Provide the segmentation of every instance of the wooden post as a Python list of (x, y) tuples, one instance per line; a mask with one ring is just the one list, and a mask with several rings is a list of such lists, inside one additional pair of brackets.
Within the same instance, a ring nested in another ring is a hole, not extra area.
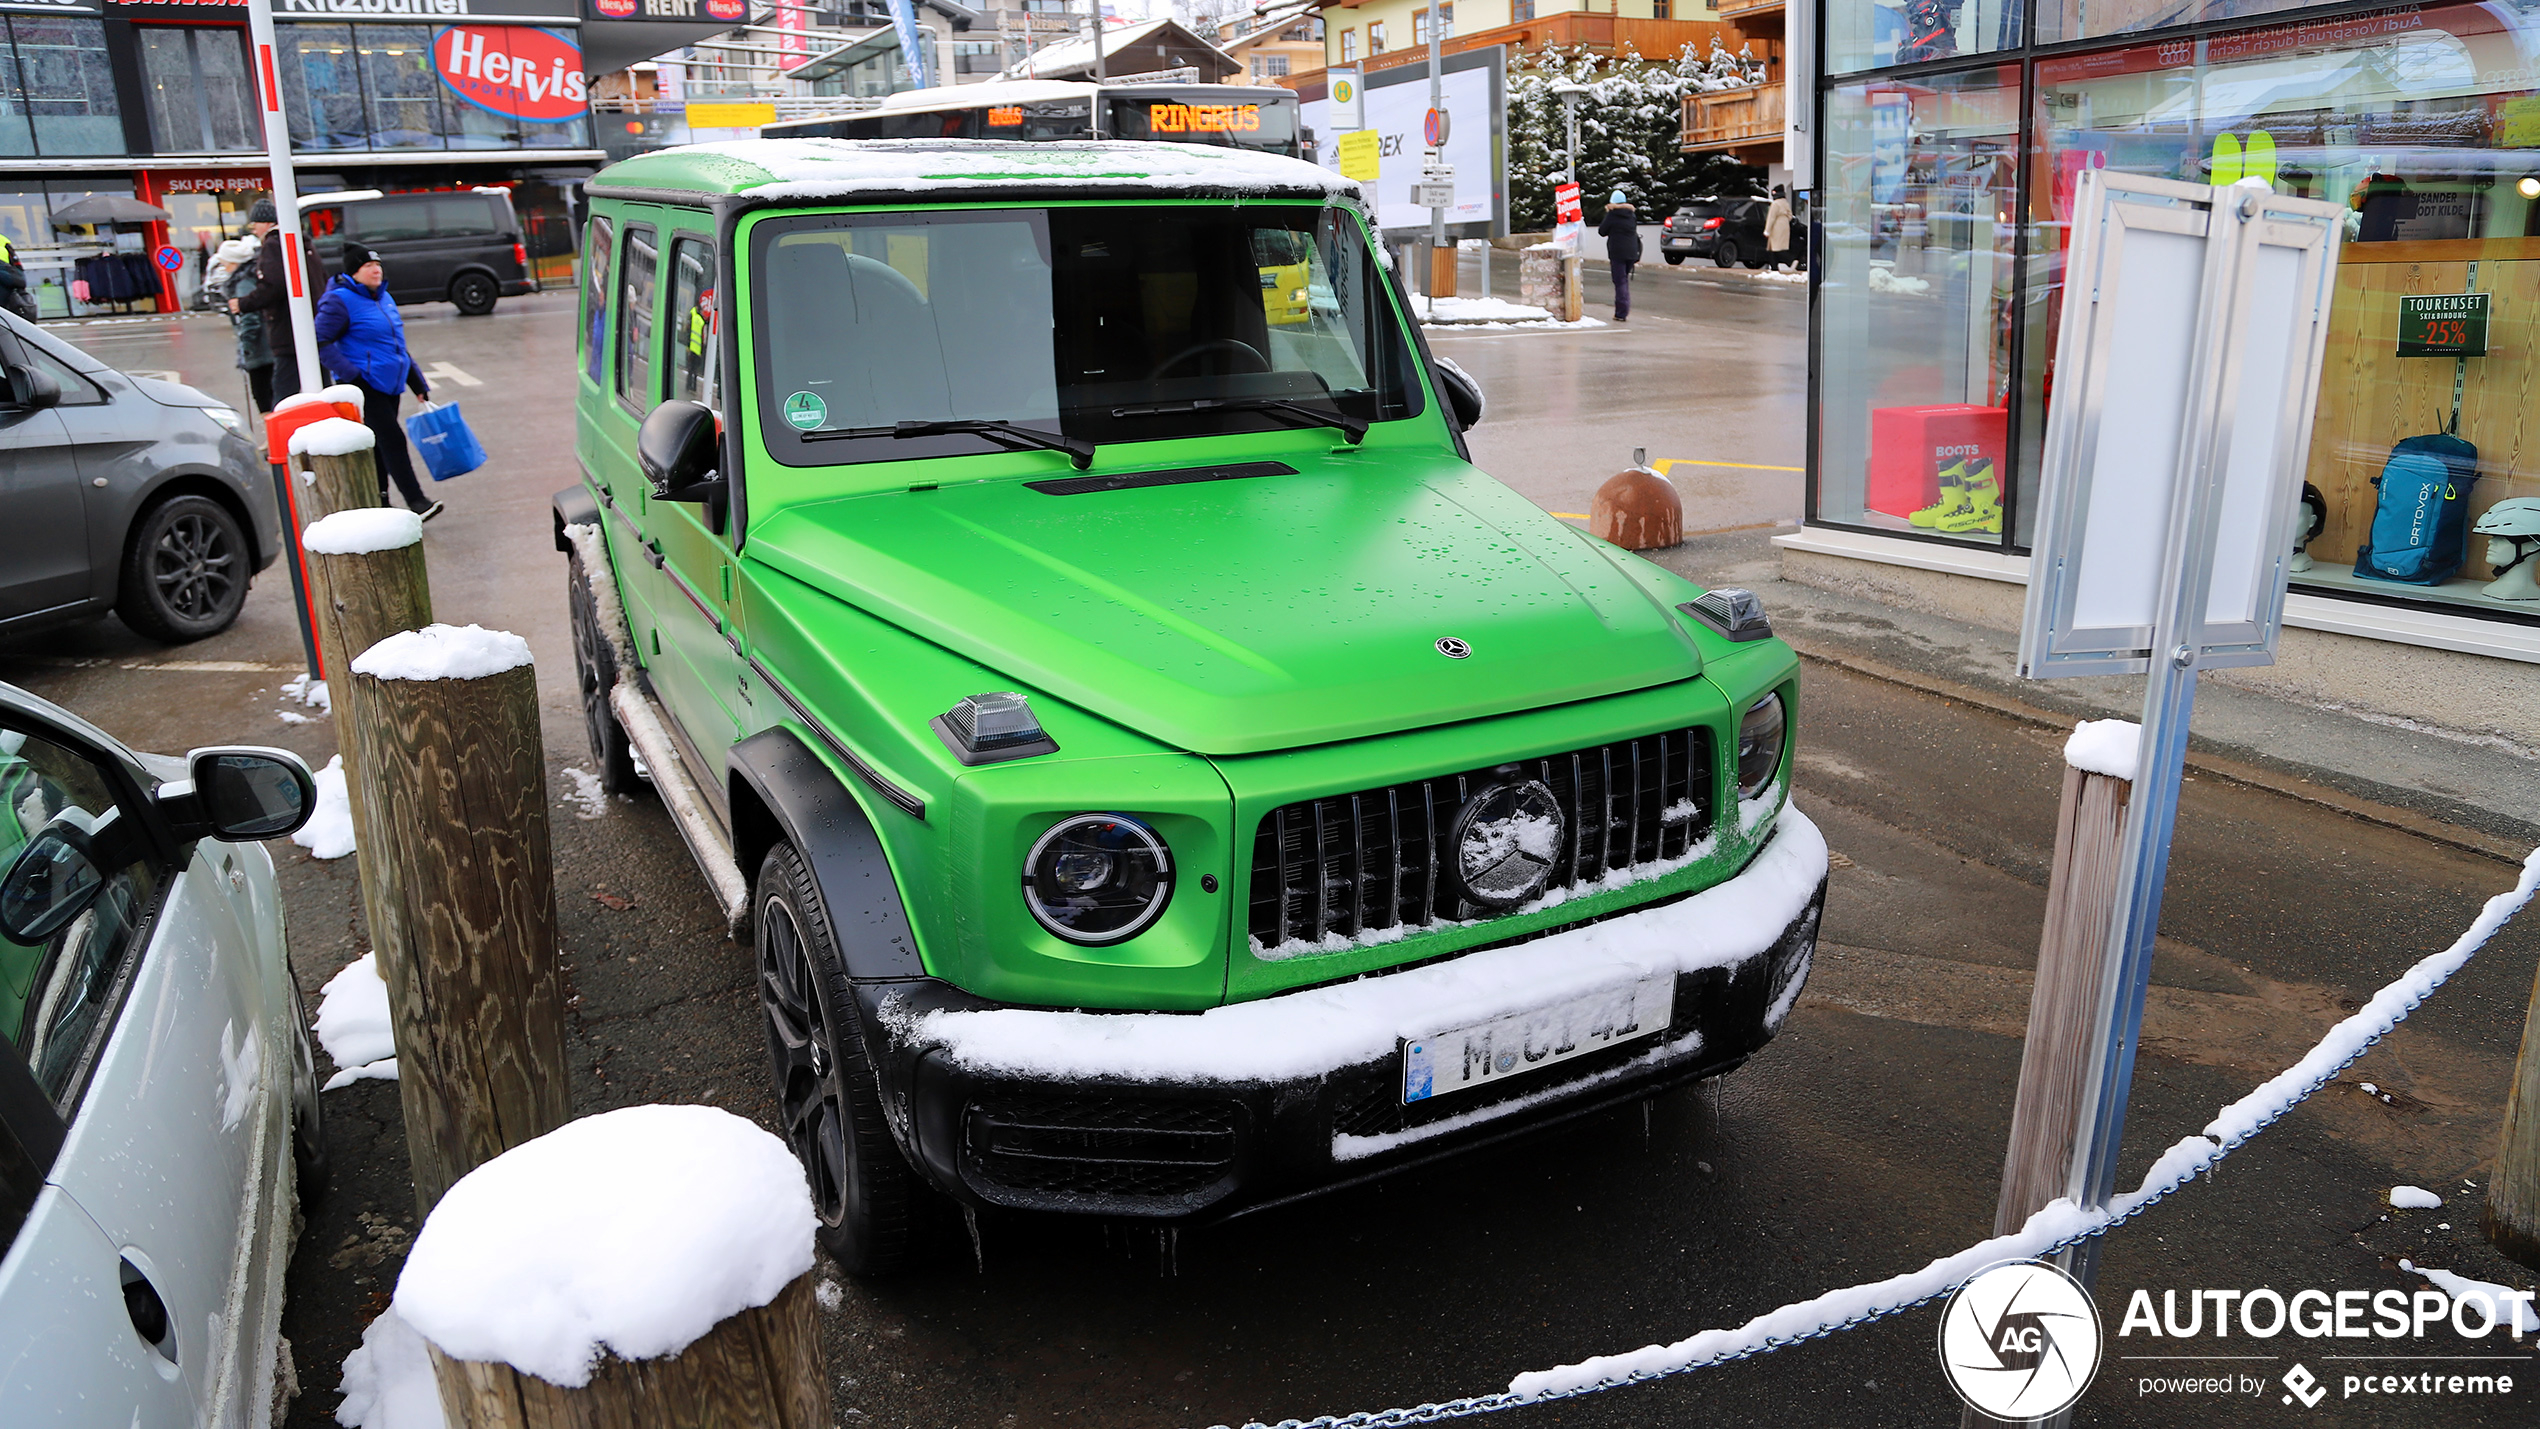
[(1583, 316), (1583, 284), (1581, 259), (1574, 255), (1563, 257), (1562, 264), (1561, 306), (1558, 315), (1561, 321), (1573, 323), (1581, 321)]
[(301, 482), (301, 516), (310, 525), (338, 511), (382, 506), (372, 433), (362, 425), (339, 417), (306, 425), (291, 434), (290, 447)]
[[(362, 850), (361, 873), (370, 932), (390, 1001), (404, 1117), (419, 1210), (427, 1214), (456, 1179), (503, 1151), (560, 1126), (568, 1119), (568, 1080), (544, 766), (535, 678), (525, 641), (439, 625), (389, 637), (349, 662), (347, 742)], [(436, 678), (424, 672), (471, 640), (493, 652), (442, 666), (457, 673)]]
[[(350, 659), (393, 634), (421, 628), (431, 623), (431, 602), (419, 520), (400, 510), (375, 508), (376, 515), (340, 513), (309, 525), (303, 536), (321, 652), (329, 669), (343, 669)], [(381, 544), (394, 536), (396, 544)]]
[(1445, 244), (1431, 246), (1430, 295), (1433, 301), (1438, 298), (1450, 298), (1458, 295), (1459, 277), (1458, 266), (1459, 252), (1455, 240), (1449, 239)]
[(2540, 977), (2536, 977), (2510, 1088), (2496, 1167), (2490, 1175), (2489, 1192), (2482, 1214), (2482, 1229), (2500, 1254), (2526, 1267), (2540, 1271)]
[(2066, 766), (2041, 944), (1994, 1234), (2017, 1231), (2037, 1210), (2068, 1193), (2073, 1149), (2086, 1110), (2080, 1103), (2089, 1073), (2118, 882), (2131, 781)]
[(832, 1422), (812, 1285), (816, 1270), (796, 1278), (771, 1303), (728, 1318), (674, 1356), (635, 1362), (606, 1357), (581, 1389), (557, 1386), (504, 1364), (453, 1360), (427, 1340), (446, 1417), (453, 1429), (800, 1429), (828, 1429)]

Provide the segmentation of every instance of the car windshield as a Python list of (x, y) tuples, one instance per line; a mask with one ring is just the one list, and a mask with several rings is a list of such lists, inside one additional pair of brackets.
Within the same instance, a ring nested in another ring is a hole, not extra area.
[(1415, 415), (1422, 403), (1409, 349), (1353, 214), (1312, 205), (1111, 205), (784, 217), (759, 223), (751, 241), (759, 410), (770, 451), (789, 465), (826, 465), (1003, 450), (1019, 443), (990, 433), (941, 431), (941, 423), (998, 423), (1100, 444), (1300, 427), (1327, 413), (1351, 426)]

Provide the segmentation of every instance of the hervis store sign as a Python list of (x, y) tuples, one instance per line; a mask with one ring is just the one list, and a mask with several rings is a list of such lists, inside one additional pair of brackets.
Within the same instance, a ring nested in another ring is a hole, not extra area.
[(573, 41), (555, 32), (533, 26), (451, 26), (437, 31), (433, 44), (433, 66), (444, 83), (466, 102), (506, 118), (527, 122), (559, 122), (577, 117), (587, 109), (587, 83), (583, 74), (581, 50)]

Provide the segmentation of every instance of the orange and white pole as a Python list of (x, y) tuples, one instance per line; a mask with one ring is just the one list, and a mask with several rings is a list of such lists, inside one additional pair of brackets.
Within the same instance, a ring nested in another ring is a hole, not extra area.
[(255, 83), (261, 110), (272, 192), (284, 248), (287, 312), (296, 351), (301, 391), (315, 393), (326, 384), (319, 368), (313, 321), (315, 275), (303, 242), (287, 122), (279, 84), (279, 64), (271, 0), (247, 0)]

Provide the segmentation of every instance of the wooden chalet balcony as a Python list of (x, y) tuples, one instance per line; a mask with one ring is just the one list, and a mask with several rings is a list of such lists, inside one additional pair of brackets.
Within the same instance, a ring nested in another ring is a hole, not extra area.
[(1768, 143), (1778, 145), (1784, 137), (1784, 84), (1772, 82), (1740, 89), (1687, 95), (1683, 99), (1681, 145), (1684, 152), (1706, 152), (1738, 149)]
[[(1617, 53), (1627, 46), (1645, 57), (1672, 57), (1689, 43), (1698, 55), (1706, 53), (1715, 34), (1733, 51), (1739, 38), (1727, 25), (1711, 20), (1652, 20), (1572, 11), (1552, 14), (1539, 19), (1468, 33), (1451, 33), (1445, 38), (1443, 49), (1450, 54), (1498, 45), (1520, 48), (1582, 45), (1598, 53)], [(1357, 62), (1369, 71), (1427, 62), (1427, 46), (1419, 45), (1390, 50)], [(1349, 7), (1339, 6), (1324, 9), (1327, 27), (1339, 28), (1351, 25)], [(1285, 77), (1281, 82), (1296, 88), (1296, 81), (1321, 74), (1318, 70)]]
[(1753, 20), (1781, 13), (1785, 8), (1785, 0), (1723, 0), (1716, 13), (1723, 21)]

